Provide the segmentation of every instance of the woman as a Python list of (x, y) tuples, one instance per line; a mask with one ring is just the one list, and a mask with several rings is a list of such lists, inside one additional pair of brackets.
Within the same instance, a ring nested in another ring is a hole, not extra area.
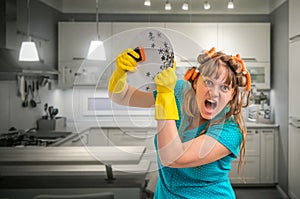
[(177, 80), (175, 70), (170, 67), (158, 74), (155, 79), (157, 90), (152, 93), (140, 91), (126, 84), (126, 71), (134, 72), (137, 64), (134, 58), (139, 58), (139, 54), (129, 48), (116, 58), (116, 69), (111, 77), (109, 84), (109, 96), (114, 102), (125, 105), (140, 107), (155, 107), (155, 117), (158, 123), (158, 133), (155, 137), (155, 145), (158, 155), (159, 177), (154, 198), (236, 198), (228, 177), (228, 173), (231, 169), (230, 162), (240, 154), (240, 164), (242, 163), (245, 151), (246, 135), (246, 128), (241, 108), (248, 105), (251, 80), (250, 76), (239, 56), (231, 56), (217, 51), (213, 48), (198, 56), (199, 66), (189, 69), (185, 75), (185, 80)]

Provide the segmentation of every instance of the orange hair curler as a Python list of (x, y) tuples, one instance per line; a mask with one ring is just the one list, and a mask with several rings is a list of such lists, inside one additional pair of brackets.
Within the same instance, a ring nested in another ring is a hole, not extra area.
[(244, 64), (244, 61), (240, 58), (240, 54), (237, 54), (235, 58), (242, 66), (242, 72), (244, 76), (245, 74), (247, 81), (246, 90), (249, 91), (251, 90), (251, 76), (249, 72), (246, 68)]

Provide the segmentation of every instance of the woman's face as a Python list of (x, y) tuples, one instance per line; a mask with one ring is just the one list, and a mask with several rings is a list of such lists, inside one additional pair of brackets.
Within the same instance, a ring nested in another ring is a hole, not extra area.
[(220, 68), (219, 66), (219, 74), (221, 74), (217, 80), (215, 77), (211, 77), (199, 76), (195, 86), (196, 92), (196, 97), (199, 110), (202, 118), (209, 120), (213, 118), (221, 112), (232, 98), (233, 97), (234, 89), (229, 85), (225, 83), (228, 71), (225, 68), (225, 66), (221, 66)]

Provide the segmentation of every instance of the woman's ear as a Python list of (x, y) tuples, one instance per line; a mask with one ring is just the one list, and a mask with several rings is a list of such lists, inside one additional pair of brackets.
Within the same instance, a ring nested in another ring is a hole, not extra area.
[(194, 90), (196, 90), (197, 86), (197, 84), (199, 77), (197, 78), (193, 81), (193, 85), (192, 85)]

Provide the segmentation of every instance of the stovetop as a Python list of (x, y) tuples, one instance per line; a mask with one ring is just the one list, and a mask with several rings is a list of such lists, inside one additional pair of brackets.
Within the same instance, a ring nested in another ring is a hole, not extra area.
[(28, 146), (48, 146), (64, 138), (70, 134), (72, 133), (70, 132), (65, 132), (45, 131), (38, 131), (37, 129), (33, 128), (28, 130), (24, 130), (20, 129), (18, 130), (14, 128), (12, 128), (6, 133), (4, 133), (0, 134), (0, 147), (7, 147)]

